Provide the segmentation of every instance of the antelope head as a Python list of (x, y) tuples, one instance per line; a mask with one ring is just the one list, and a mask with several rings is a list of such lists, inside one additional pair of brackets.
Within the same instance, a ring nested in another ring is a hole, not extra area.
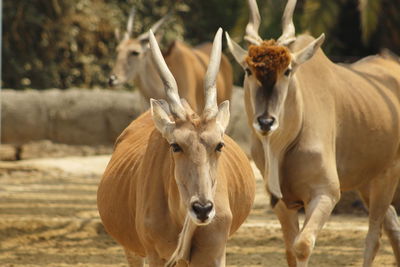
[[(142, 61), (143, 63), (144, 56), (148, 49), (149, 45), (149, 35), (147, 32), (140, 35), (136, 38), (132, 38), (132, 33), (135, 14), (136, 13), (135, 8), (132, 8), (127, 24), (127, 29), (122, 38), (120, 38), (119, 31), (116, 30), (115, 34), (117, 39), (119, 43), (117, 47), (117, 58), (114, 66), (112, 72), (112, 74), (109, 79), (109, 86), (115, 86), (120, 85), (131, 81), (135, 79), (139, 73)], [(155, 23), (151, 28), (154, 33), (158, 30), (169, 17), (171, 13), (168, 14)]]
[(216, 213), (214, 199), (218, 179), (217, 172), (219, 158), (224, 148), (224, 135), (229, 119), (229, 101), (224, 101), (218, 107), (217, 100), (216, 78), (218, 74), (221, 56), (222, 29), (219, 29), (215, 36), (209, 64), (205, 78), (205, 106), (201, 115), (196, 114), (184, 99), (180, 99), (176, 82), (164, 60), (152, 31), (150, 31), (150, 47), (155, 64), (163, 82), (166, 94), (166, 101), (151, 99), (151, 113), (156, 128), (169, 143), (175, 168), (174, 177), (179, 189), (180, 198), (192, 221), (197, 225), (205, 225), (211, 222)]
[(245, 40), (250, 44), (247, 52), (236, 43), (230, 39), (228, 32), (226, 35), (228, 46), (236, 61), (241, 65), (245, 72), (244, 88), (249, 91), (253, 113), (253, 127), (259, 135), (266, 136), (278, 129), (280, 121), (283, 115), (283, 108), (289, 88), (294, 86), (294, 76), (297, 69), (300, 65), (308, 60), (313, 56), (324, 41), (324, 34), (310, 43), (305, 47), (298, 51), (291, 51), (291, 46), (296, 40), (295, 33), (295, 29), (292, 18), (296, 3), (296, 0), (288, 0), (282, 19), (283, 29), (282, 35), (276, 41), (272, 40), (264, 41), (258, 34), (258, 30), (260, 23), (260, 17), (257, 5), (256, 0), (248, 0), (249, 7), (250, 11), (249, 22), (246, 28)]

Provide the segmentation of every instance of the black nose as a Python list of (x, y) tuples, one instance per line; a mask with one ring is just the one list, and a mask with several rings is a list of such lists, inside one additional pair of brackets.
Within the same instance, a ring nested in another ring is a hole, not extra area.
[(192, 204), (192, 208), (194, 212), (199, 220), (204, 221), (208, 219), (209, 215), (213, 208), (213, 204), (210, 202), (205, 203), (207, 204), (203, 204), (197, 201)]
[(275, 118), (273, 117), (271, 117), (259, 116), (257, 119), (258, 122), (261, 129), (261, 130), (266, 131), (270, 131), (272, 127), (275, 122)]
[(114, 86), (117, 79), (118, 78), (114, 75), (111, 75), (109, 78), (108, 83), (110, 87)]

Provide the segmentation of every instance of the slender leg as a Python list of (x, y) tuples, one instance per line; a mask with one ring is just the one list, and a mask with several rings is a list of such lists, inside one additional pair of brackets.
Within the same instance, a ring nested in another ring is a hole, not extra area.
[(390, 204), (393, 198), (394, 193), (396, 189), (397, 180), (395, 171), (396, 167), (392, 169), (387, 171), (380, 177), (373, 179), (365, 186), (359, 190), (364, 201), (367, 205), (369, 210), (369, 227), (365, 243), (364, 258), (363, 266), (366, 267), (372, 266), (373, 261), (379, 248), (379, 241), (383, 224), (395, 251), (396, 260), (400, 252), (398, 251), (399, 243), (399, 227), (397, 218), (394, 219), (393, 216), (397, 217), (394, 209), (390, 208)]
[(384, 229), (391, 243), (392, 248), (396, 259), (397, 265), (398, 266), (400, 266), (400, 223), (394, 207), (392, 206), (391, 205), (386, 213), (384, 221)]
[(297, 263), (297, 267), (303, 267), (307, 266), (311, 254), (315, 244), (316, 237), (323, 226), (328, 219), (331, 213), (339, 198), (340, 193), (338, 188), (336, 194), (337, 195), (327, 194), (320, 194), (312, 197), (311, 201), (306, 205), (305, 210), (305, 220), (304, 225), (301, 231), (297, 237), (295, 241), (293, 246), (296, 257)]
[(138, 256), (134, 253), (125, 248), (124, 249), (125, 253), (128, 263), (129, 267), (143, 267), (144, 265), (144, 258)]
[(278, 201), (273, 209), (278, 218), (280, 222), (283, 234), (284, 242), (285, 242), (287, 262), (289, 267), (296, 267), (296, 257), (294, 252), (293, 245), (295, 239), (299, 231), (298, 214), (298, 210), (291, 210), (287, 208), (283, 201)]

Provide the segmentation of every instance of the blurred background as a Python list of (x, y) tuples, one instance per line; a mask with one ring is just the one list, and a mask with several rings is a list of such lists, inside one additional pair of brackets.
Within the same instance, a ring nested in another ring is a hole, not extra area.
[[(127, 266), (122, 248), (107, 235), (99, 219), (96, 204), (97, 185), (112, 152), (115, 139), (128, 124), (146, 109), (147, 103), (131, 83), (122, 90), (108, 90), (108, 80), (116, 55), (117, 40), (114, 35), (115, 28), (124, 33), (131, 8), (135, 7), (137, 11), (133, 29), (133, 38), (148, 30), (151, 25), (170, 11), (174, 11), (173, 16), (161, 29), (161, 47), (165, 49), (175, 39), (183, 40), (194, 46), (211, 40), (219, 26), (228, 31), (233, 39), (245, 46), (242, 41), (248, 18), (247, 0), (3, 0), (2, 59), (2, 88), (0, 95), (1, 122), (0, 129), (0, 265), (26, 267)], [(400, 0), (298, 0), (294, 16), (297, 33), (308, 32), (314, 36), (326, 33), (323, 50), (333, 61), (350, 62), (387, 48), (400, 56)], [(271, 209), (260, 174), (254, 168), (257, 178), (257, 194), (254, 207), (247, 223), (227, 245), (227, 266), (286, 266), (284, 249), (279, 224)], [(311, 259), (310, 266), (361, 266), (365, 235), (368, 228), (365, 209), (355, 192), (343, 193), (334, 215), (318, 240), (318, 251)], [(231, 117), (228, 132), (249, 156), (249, 133), (243, 101), (242, 78), (243, 72), (225, 48), (225, 54), (231, 58), (236, 85), (231, 98)], [(260, 36), (267, 39), (280, 37), (281, 32), (281, 19), (286, 0), (258, 0), (262, 21)], [(384, 238), (375, 266), (395, 266), (394, 257), (388, 240)], [(393, 202), (400, 213), (400, 186)]]
[[(149, 26), (170, 10), (174, 11), (173, 17), (164, 27), (164, 45), (176, 38), (183, 39), (192, 45), (211, 40), (216, 30), (220, 26), (231, 34), (237, 41), (241, 41), (248, 18), (247, 0), (209, 0), (205, 1), (187, 0), (34, 0), (27, 1), (14, 0), (3, 0), (3, 39), (2, 82), (3, 88), (23, 89), (28, 88), (40, 89), (55, 88), (65, 89), (70, 87), (93, 88), (105, 88), (113, 63), (117, 41), (113, 34), (116, 27), (124, 32), (126, 23), (131, 7), (136, 7), (137, 11), (134, 27), (134, 35), (147, 30)], [(308, 31), (316, 37), (324, 31), (327, 37), (323, 47), (332, 60), (350, 62), (366, 55), (377, 53), (383, 48), (388, 48), (399, 55), (400, 51), (400, 0), (298, 0), (294, 17), (297, 33)], [(287, 0), (263, 0), (258, 2), (262, 19), (260, 34), (264, 39), (277, 38), (281, 32), (281, 17)], [(235, 84), (241, 84), (241, 72), (235, 64)]]

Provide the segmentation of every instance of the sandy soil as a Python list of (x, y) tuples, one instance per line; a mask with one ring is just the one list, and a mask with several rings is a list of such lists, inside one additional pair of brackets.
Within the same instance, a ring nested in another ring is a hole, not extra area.
[[(105, 233), (98, 216), (96, 206), (96, 191), (99, 180), (110, 156), (81, 157), (53, 159), (47, 159), (13, 162), (0, 162), (0, 266), (15, 267), (28, 267), (101, 266), (127, 266), (122, 249)], [(279, 223), (269, 208), (267, 199), (260, 179), (259, 178), (257, 197), (252, 213), (246, 222), (228, 243), (227, 256), (227, 266), (286, 266), (284, 252)], [(361, 266), (363, 245), (367, 229), (367, 217), (360, 215), (334, 215), (330, 220), (318, 238), (314, 252), (309, 266)], [(384, 236), (374, 266), (395, 266), (394, 257), (388, 240)]]

